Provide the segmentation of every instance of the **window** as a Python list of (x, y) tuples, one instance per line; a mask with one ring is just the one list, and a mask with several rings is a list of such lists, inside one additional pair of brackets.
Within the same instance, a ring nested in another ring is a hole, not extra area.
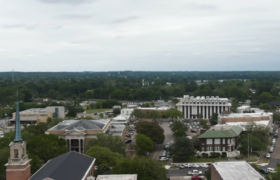
[(207, 146), (207, 151), (212, 151), (212, 146)]
[(223, 140), (222, 144), (225, 144), (225, 138), (223, 138)]
[(205, 151), (205, 147), (203, 145), (201, 148), (201, 151)]
[(18, 153), (18, 149), (14, 149), (14, 158), (19, 158)]
[(206, 142), (206, 144), (213, 144), (213, 143), (212, 139), (207, 139)]
[(221, 143), (220, 139), (214, 139), (214, 144), (220, 144)]
[(220, 146), (215, 146), (215, 151), (220, 151)]

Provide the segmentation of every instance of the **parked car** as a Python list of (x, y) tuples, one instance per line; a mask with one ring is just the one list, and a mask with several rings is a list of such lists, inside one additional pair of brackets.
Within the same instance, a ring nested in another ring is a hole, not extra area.
[(266, 155), (266, 159), (267, 157), (268, 159), (271, 157), (270, 153), (267, 153)]
[(274, 149), (272, 146), (269, 150), (270, 153), (273, 153)]
[(260, 169), (260, 173), (261, 173), (265, 175), (269, 174), (267, 173), (269, 172), (265, 169)]
[(276, 172), (274, 168), (267, 168), (267, 171), (270, 173), (275, 173)]
[(193, 167), (198, 168), (201, 166), (197, 164), (193, 164)]
[(184, 165), (180, 165), (179, 168), (180, 169), (184, 169), (186, 167)]
[(132, 142), (132, 140), (130, 139), (126, 139), (125, 143), (127, 144)]
[(197, 131), (193, 129), (191, 129), (192, 134), (193, 133), (197, 133)]
[(130, 134), (126, 134), (125, 136), (131, 138), (131, 135)]
[(158, 160), (161, 161), (168, 161), (170, 159), (166, 157), (162, 157)]
[(194, 170), (190, 171), (189, 170), (188, 175), (202, 175), (202, 171)]
[(125, 134), (132, 135), (135, 133), (133, 131), (130, 131)]
[(276, 143), (276, 139), (274, 138), (273, 137), (272, 143)]
[(190, 164), (185, 164), (183, 165), (187, 168), (191, 168), (193, 166)]

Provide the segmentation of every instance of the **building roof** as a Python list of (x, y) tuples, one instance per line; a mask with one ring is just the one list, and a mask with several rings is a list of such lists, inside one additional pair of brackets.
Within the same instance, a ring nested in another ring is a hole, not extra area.
[(117, 175), (97, 175), (99, 176), (95, 179), (98, 180), (137, 180), (137, 174), (119, 174)]
[(104, 119), (100, 120), (65, 120), (57, 125), (48, 130), (71, 130), (75, 129), (86, 130), (100, 130), (104, 128), (108, 123), (111, 120), (109, 119)]
[[(225, 122), (226, 125), (235, 126), (244, 126), (244, 127), (249, 123), (247, 122)], [(264, 120), (262, 121), (255, 121), (253, 122), (257, 125), (262, 125), (266, 127), (269, 125), (270, 121), (268, 120)], [(245, 131), (245, 128), (244, 129)]]
[(272, 113), (267, 113), (259, 112), (257, 113), (234, 113), (227, 115), (223, 116), (221, 115), (222, 118), (236, 118), (240, 117), (243, 118), (256, 117), (267, 116), (271, 116), (274, 114)]
[(236, 108), (239, 110), (245, 110), (251, 107), (249, 106), (242, 105), (242, 106)]
[(217, 125), (213, 127), (212, 127), (208, 130), (199, 136), (197, 137), (200, 138), (229, 138), (238, 136), (242, 131), (243, 129), (241, 127), (237, 126), (218, 125)]
[(245, 161), (228, 161), (224, 162), (218, 162), (212, 163), (212, 164), (221, 177), (222, 179), (231, 180), (265, 180), (254, 168)]
[(72, 180), (83, 179), (84, 177), (95, 162), (95, 158), (90, 157), (73, 151), (67, 153), (57, 157), (50, 160), (33, 175), (29, 180), (42, 180), (46, 178), (50, 178), (56, 180), (65, 180), (63, 179)]

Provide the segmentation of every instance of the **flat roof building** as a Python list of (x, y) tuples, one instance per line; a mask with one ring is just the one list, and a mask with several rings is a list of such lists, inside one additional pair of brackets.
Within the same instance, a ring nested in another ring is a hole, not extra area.
[(113, 174), (111, 175), (97, 175), (99, 176), (95, 179), (98, 180), (137, 180), (137, 174), (119, 174), (115, 175)]
[[(33, 124), (42, 122), (46, 122), (48, 118), (65, 118), (65, 113), (64, 106), (49, 106), (45, 108), (33, 108), (25, 110), (20, 112), (20, 120), (22, 124)], [(13, 113), (13, 116), (11, 120), (9, 120), (10, 123), (14, 125), (16, 113)]]
[(228, 98), (221, 98), (217, 96), (216, 97), (212, 96), (201, 96), (193, 97), (195, 96), (184, 95), (183, 98), (179, 98), (179, 102), (176, 105), (178, 110), (181, 111), (186, 119), (194, 119), (199, 118), (200, 115), (203, 119), (210, 119), (210, 118), (214, 113), (221, 114), (221, 113), (231, 111), (231, 104)]
[(264, 180), (266, 179), (260, 175), (252, 166), (245, 161), (226, 161), (224, 162), (218, 162), (212, 163), (211, 168), (211, 179), (218, 180)]

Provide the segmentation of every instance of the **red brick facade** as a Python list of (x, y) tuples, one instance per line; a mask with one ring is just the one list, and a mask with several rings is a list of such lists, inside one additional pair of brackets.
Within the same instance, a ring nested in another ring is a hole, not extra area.
[(6, 174), (6, 180), (28, 180), (31, 176), (30, 164), (29, 162), (24, 165), (7, 165)]

